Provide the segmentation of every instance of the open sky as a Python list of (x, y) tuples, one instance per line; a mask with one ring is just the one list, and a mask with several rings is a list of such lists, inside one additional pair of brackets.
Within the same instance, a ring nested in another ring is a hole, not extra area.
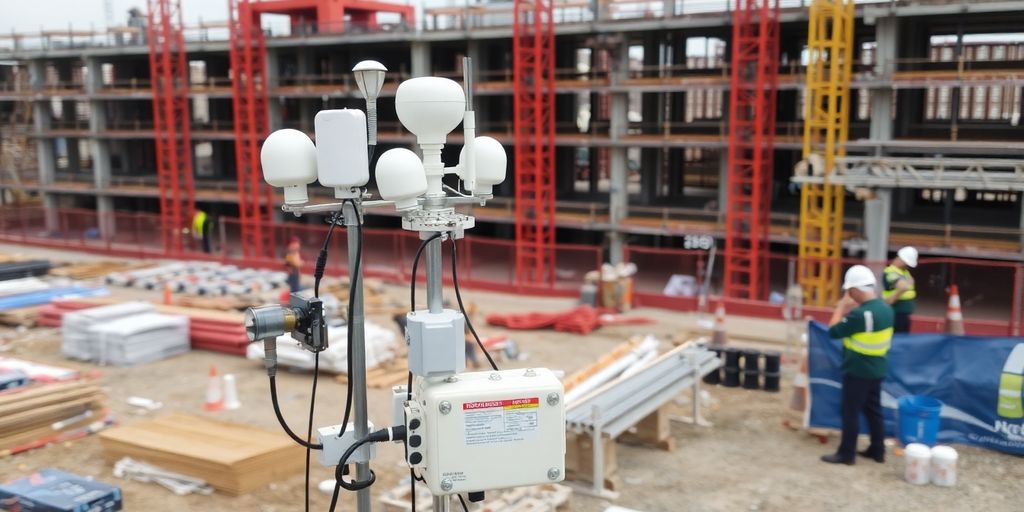
[[(13, 0), (3, 0), (3, 16), (0, 16), (0, 32), (33, 32), (42, 29), (53, 29), (66, 28), (69, 24), (76, 29), (100, 29), (109, 25), (118, 26), (125, 25), (128, 17), (127, 12), (132, 6), (146, 12), (146, 0), (40, 0), (24, 2)], [(182, 8), (186, 24), (191, 24), (201, 19), (209, 21), (219, 21), (227, 19), (227, 0), (182, 0)]]

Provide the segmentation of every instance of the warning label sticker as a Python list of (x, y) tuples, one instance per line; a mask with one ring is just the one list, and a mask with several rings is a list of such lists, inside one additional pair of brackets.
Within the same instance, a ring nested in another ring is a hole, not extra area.
[(534, 438), (538, 429), (539, 397), (490, 401), (468, 402), (463, 404), (465, 427), (466, 445), (474, 445), (513, 442)]

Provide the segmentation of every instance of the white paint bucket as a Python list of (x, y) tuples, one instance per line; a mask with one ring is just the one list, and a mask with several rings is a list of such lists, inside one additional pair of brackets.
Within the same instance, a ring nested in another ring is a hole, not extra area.
[(930, 479), (930, 473), (931, 451), (928, 446), (918, 443), (911, 443), (905, 447), (905, 480), (910, 483), (916, 485), (924, 485), (929, 483)]
[(956, 467), (958, 458), (958, 454), (954, 448), (947, 446), (937, 446), (931, 449), (931, 482), (937, 486), (950, 487), (955, 486), (957, 477)]

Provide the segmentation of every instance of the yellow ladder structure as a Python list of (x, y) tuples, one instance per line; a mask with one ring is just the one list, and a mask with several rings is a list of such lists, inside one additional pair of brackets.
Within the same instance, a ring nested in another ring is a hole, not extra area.
[(845, 155), (850, 107), (850, 84), (852, 73), (855, 9), (853, 0), (813, 0), (809, 8), (808, 47), (809, 59), (806, 76), (803, 156), (805, 160), (815, 153), (823, 159), (825, 176), (824, 184), (805, 184), (801, 189), (801, 210), (799, 232), (799, 260), (798, 281), (804, 292), (805, 303), (811, 305), (830, 305), (838, 299), (840, 291), (841, 255), (844, 201), (843, 187), (830, 184), (829, 180), (836, 157)]

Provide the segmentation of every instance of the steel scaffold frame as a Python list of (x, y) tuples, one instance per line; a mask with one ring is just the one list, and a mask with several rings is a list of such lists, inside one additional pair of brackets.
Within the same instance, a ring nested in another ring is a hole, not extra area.
[(516, 282), (521, 285), (549, 285), (554, 284), (555, 248), (554, 87), (555, 55), (554, 51), (553, 0), (514, 0), (515, 21), (513, 25), (515, 185), (516, 240)]
[(273, 230), (268, 228), (273, 224), (273, 193), (271, 188), (264, 184), (260, 164), (260, 144), (269, 131), (268, 95), (264, 35), (260, 26), (260, 13), (256, 12), (249, 0), (229, 0), (230, 26), (230, 59), (232, 74), (232, 96), (235, 140), (236, 174), (239, 198), (239, 214), (243, 255), (247, 258), (264, 258), (273, 256)]
[(164, 250), (169, 255), (180, 255), (184, 250), (183, 229), (188, 226), (195, 207), (194, 199), (193, 169), (188, 96), (189, 78), (183, 32), (182, 14), (180, 0), (147, 0), (148, 17), (147, 32), (148, 37), (157, 169), (161, 235)]
[(831, 184), (830, 179), (836, 157), (844, 157), (847, 138), (849, 111), (855, 7), (853, 0), (815, 0), (810, 5), (808, 31), (808, 47), (809, 61), (807, 67), (803, 151), (804, 160), (816, 153), (823, 159), (825, 173), (823, 184), (806, 184), (801, 187), (801, 204), (799, 234), (799, 259), (798, 281), (803, 289), (806, 304), (819, 306), (828, 305), (838, 300), (841, 268), (841, 243), (843, 230), (844, 192), (843, 186)]
[(754, 300), (765, 298), (768, 290), (770, 213), (773, 173), (773, 160), (779, 44), (779, 0), (738, 0), (733, 16), (732, 61), (730, 103), (728, 170), (724, 276), (724, 294), (729, 297)]

